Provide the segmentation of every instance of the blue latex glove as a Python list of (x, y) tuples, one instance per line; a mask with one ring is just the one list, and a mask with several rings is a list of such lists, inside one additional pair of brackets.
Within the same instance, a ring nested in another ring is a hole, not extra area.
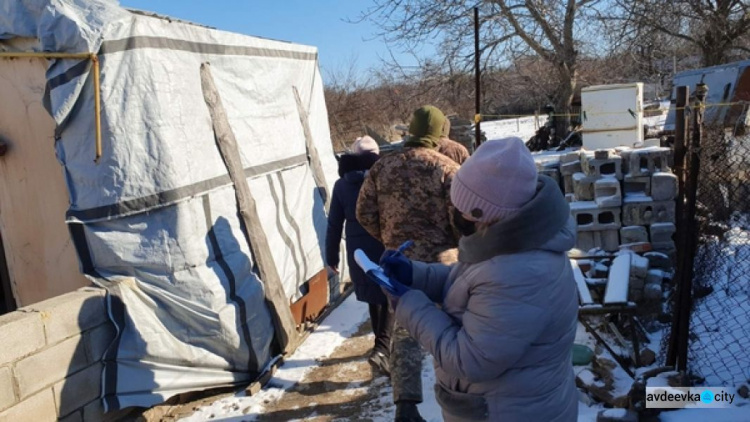
[(391, 250), (386, 250), (381, 257), (379, 265), (383, 270), (386, 276), (397, 281), (397, 283), (402, 285), (408, 290), (406, 286), (410, 286), (413, 280), (412, 267), (412, 263), (403, 253), (407, 248), (413, 245), (413, 241), (407, 241), (399, 247), (397, 251)]

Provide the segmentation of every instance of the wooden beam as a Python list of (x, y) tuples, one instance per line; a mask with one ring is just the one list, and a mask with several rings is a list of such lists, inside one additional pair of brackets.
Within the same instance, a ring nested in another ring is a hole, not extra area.
[(245, 232), (248, 242), (258, 266), (261, 280), (264, 284), (265, 299), (271, 311), (277, 342), (283, 354), (294, 350), (298, 344), (298, 335), (289, 305), (289, 301), (284, 292), (280, 277), (276, 269), (275, 263), (257, 211), (256, 202), (250, 190), (242, 165), (239, 148), (211, 73), (209, 63), (202, 63), (200, 69), (200, 73), (203, 96), (210, 113), (216, 142), (231, 179), (234, 185), (239, 211), (246, 228)]
[(313, 140), (311, 131), (309, 125), (308, 113), (303, 104), (297, 88), (293, 86), (293, 90), (297, 106), (300, 120), (305, 138), (308, 162), (313, 172), (313, 177), (319, 192), (324, 202), (326, 213), (328, 213), (330, 202), (326, 181), (319, 154)]

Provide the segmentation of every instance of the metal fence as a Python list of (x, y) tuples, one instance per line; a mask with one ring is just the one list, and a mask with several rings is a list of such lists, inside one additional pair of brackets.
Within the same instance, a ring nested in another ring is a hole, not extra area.
[(737, 136), (708, 128), (704, 133), (700, 153), (700, 166), (696, 197), (697, 202), (696, 213), (698, 241), (693, 264), (693, 301), (691, 311), (687, 362), (689, 372), (705, 378), (706, 385), (738, 385), (750, 381), (750, 135)]
[(666, 354), (666, 363), (674, 366), (710, 386), (735, 386), (750, 382), (750, 135), (737, 132), (737, 128), (703, 127), (700, 100), (687, 107), (687, 92), (683, 93), (684, 122), (678, 122), (675, 144), (675, 167), (680, 183), (677, 214), (678, 229), (676, 240), (678, 251), (674, 293), (668, 307), (674, 318), (663, 343)]

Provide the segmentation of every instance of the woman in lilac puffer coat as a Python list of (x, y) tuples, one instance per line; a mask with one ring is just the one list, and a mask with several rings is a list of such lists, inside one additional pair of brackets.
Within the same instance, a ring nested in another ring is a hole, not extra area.
[(486, 142), (464, 164), (455, 176), (451, 190), (451, 198), (457, 210), (454, 224), (465, 232), (459, 244), (459, 263), (450, 266), (409, 261), (401, 255), (389, 251), (381, 263), (386, 273), (412, 288), (400, 297), (390, 297), (396, 305), (396, 319), (433, 355), (437, 379), (436, 396), (446, 421), (478, 420), (503, 421), (573, 421), (577, 419), (578, 402), (570, 353), (575, 335), (578, 304), (573, 273), (566, 253), (575, 244), (575, 227), (568, 206), (555, 182), (544, 176), (538, 176), (532, 157), (519, 138)]

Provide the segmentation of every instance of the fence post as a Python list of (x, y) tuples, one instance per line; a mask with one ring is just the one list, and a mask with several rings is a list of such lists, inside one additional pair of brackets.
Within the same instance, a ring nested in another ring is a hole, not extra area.
[[(677, 232), (675, 241), (678, 246), (676, 268), (681, 268), (685, 257), (685, 251), (684, 247), (686, 235), (686, 231), (684, 215), (685, 189), (685, 166), (686, 144), (688, 137), (687, 105), (689, 96), (689, 86), (678, 86), (676, 90), (675, 128), (674, 161), (675, 173), (678, 179), (678, 195), (676, 203), (676, 222)], [(668, 346), (666, 364), (670, 366), (676, 366), (677, 357), (678, 331), (681, 315), (680, 311), (681, 299), (684, 290), (676, 273), (676, 280), (678, 281), (676, 294), (674, 299), (672, 322)]]
[(693, 111), (693, 130), (689, 154), (690, 160), (688, 170), (688, 177), (686, 181), (686, 190), (687, 194), (684, 214), (686, 231), (686, 238), (685, 247), (686, 251), (682, 269), (684, 290), (682, 298), (683, 303), (681, 307), (682, 314), (679, 333), (677, 369), (682, 372), (687, 369), (688, 350), (690, 321), (690, 313), (692, 306), (692, 283), (694, 268), (694, 261), (696, 253), (698, 238), (695, 215), (697, 198), (698, 183), (700, 172), (700, 157), (703, 132), (703, 116), (708, 88), (703, 82), (696, 86), (696, 99)]

